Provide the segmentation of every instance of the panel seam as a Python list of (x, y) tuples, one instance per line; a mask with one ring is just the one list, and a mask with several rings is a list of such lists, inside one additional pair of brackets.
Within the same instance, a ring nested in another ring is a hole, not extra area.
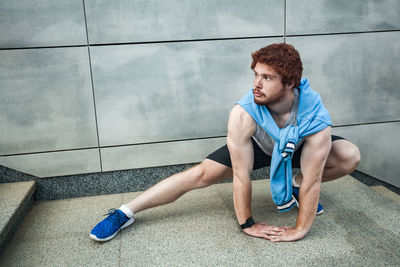
[[(113, 148), (117, 147), (134, 146), (143, 145), (160, 144), (178, 142), (192, 141), (203, 140), (217, 139), (222, 138), (226, 138), (226, 135), (222, 136), (217, 136), (207, 137), (193, 138), (181, 139), (167, 140), (163, 140), (151, 142), (133, 143), (125, 144), (121, 144), (104, 146), (100, 146), (101, 149), (102, 148)], [(83, 147), (81, 148), (77, 148), (65, 149), (55, 150), (41, 151), (22, 153), (8, 154), (0, 155), (0, 158), (3, 157), (17, 156), (30, 155), (36, 154), (55, 153), (61, 152), (78, 151), (94, 149), (100, 148), (99, 147)]]
[(284, 0), (284, 37), (283, 35), (284, 39), (284, 43), (286, 43), (286, 26), (287, 28), (286, 22), (287, 24), (286, 19), (287, 21), (286, 17), (287, 19), (286, 14), (286, 1), (288, 0)]
[[(159, 144), (178, 142), (192, 141), (203, 140), (213, 139), (226, 138), (226, 135), (222, 135), (220, 136), (214, 136), (194, 138), (181, 139), (167, 140), (163, 140), (151, 142), (133, 143), (126, 144), (110, 145), (94, 147), (90, 147), (76, 148), (56, 150), (43, 151), (23, 153), (8, 154), (0, 155), (0, 158), (3, 157), (19, 156), (28, 155), (38, 154), (53, 153), (61, 152), (76, 151), (93, 149), (104, 148), (112, 148), (132, 146)], [(394, 123), (399, 123), (400, 120), (390, 120), (392, 121), (371, 122), (361, 123), (347, 124), (337, 125), (333, 125), (332, 128), (339, 128), (357, 126), (372, 125), (376, 125)]]
[(85, 4), (85, 0), (82, 0), (84, 14), (85, 24), (86, 34), (87, 44), (88, 54), (89, 66), (91, 82), (92, 93), (93, 101), (94, 112), (96, 129), (97, 141), (97, 145), (99, 155), (100, 171), (103, 172), (102, 159), (100, 143), (99, 134), (96, 103), (95, 94), (93, 77), (92, 66), (91, 56), (90, 49), (89, 36), (88, 31), (87, 20)]
[(71, 45), (49, 46), (26, 47), (6, 48), (0, 48), (0, 51), (15, 50), (43, 49), (47, 49), (54, 48), (52, 49), (63, 48), (72, 48), (74, 47), (99, 46), (134, 45), (149, 44), (177, 43), (190, 42), (217, 41), (236, 40), (259, 39), (275, 38), (284, 37), (284, 38), (291, 37), (307, 37), (318, 36), (341, 35), (364, 34), (379, 33), (383, 33), (400, 32), (400, 28), (395, 30), (381, 30), (365, 31), (343, 32), (319, 33), (290, 34), (287, 34), (285, 29), (284, 31), (284, 35), (253, 36), (232, 37), (222, 38), (196, 39), (167, 40), (144, 41), (136, 42), (130, 42), (108, 43), (97, 43), (89, 44), (88, 35), (87, 38), (87, 45)]
[(355, 126), (372, 125), (377, 124), (375, 125), (383, 124), (396, 123), (400, 122), (400, 120), (393, 120), (389, 121), (373, 122), (359, 123), (347, 124), (335, 125), (334, 124), (333, 128), (350, 127)]

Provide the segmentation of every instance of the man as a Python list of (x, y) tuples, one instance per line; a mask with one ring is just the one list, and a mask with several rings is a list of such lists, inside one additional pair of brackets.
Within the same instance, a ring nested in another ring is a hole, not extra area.
[[(114, 237), (118, 231), (133, 223), (135, 214), (143, 210), (172, 202), (190, 190), (206, 187), (233, 176), (233, 196), (235, 212), (241, 229), (248, 235), (267, 239), (273, 242), (298, 240), (304, 237), (309, 230), (317, 213), (321, 214), (324, 208), (318, 203), (321, 181), (327, 181), (341, 177), (353, 171), (360, 161), (360, 153), (356, 146), (343, 138), (331, 135), (330, 118), (319, 97), (311, 88), (306, 79), (301, 79), (302, 71), (302, 62), (296, 49), (288, 44), (273, 44), (259, 50), (252, 54), (253, 61), (251, 67), (254, 72), (254, 88), (234, 106), (229, 116), (227, 144), (211, 154), (201, 163), (185, 171), (171, 176), (160, 182), (117, 210), (110, 210), (109, 216), (94, 227), (90, 234), (91, 238), (98, 241), (107, 241)], [(271, 165), (271, 194), (280, 211), (289, 210), (296, 204), (299, 208), (295, 227), (277, 226), (270, 226), (264, 222), (255, 223), (252, 218), (251, 205), (251, 183), (250, 176), (251, 170)], [(291, 167), (301, 168), (301, 173), (292, 178)]]

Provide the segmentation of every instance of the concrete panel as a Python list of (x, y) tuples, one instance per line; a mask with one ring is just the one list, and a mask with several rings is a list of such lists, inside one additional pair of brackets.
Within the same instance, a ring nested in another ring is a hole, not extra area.
[(392, 123), (388, 123), (365, 125), (346, 127), (333, 128), (333, 134), (340, 135), (359, 146), (361, 154), (361, 161), (358, 170), (395, 186), (400, 187), (400, 166), (399, 168), (400, 156), (398, 152), (400, 149), (400, 142), (398, 141), (400, 138), (400, 122), (396, 122)]
[(282, 42), (281, 38), (267, 38), (265, 39), (212, 41), (113, 46), (91, 47), (91, 54), (100, 140), (102, 146), (125, 144), (132, 144), (159, 141), (221, 136), (226, 135), (228, 115), (235, 102), (251, 89), (253, 81), (253, 75), (250, 69), (251, 58), (250, 53), (273, 42)]
[(286, 4), (287, 8), (287, 12), (286, 16), (287, 20), (286, 29), (287, 34), (333, 33), (366, 31), (389, 30), (400, 30), (400, 1), (396, 0), (354, 0), (350, 1), (346, 0), (307, 0), (305, 1), (287, 0)]
[(295, 45), (302, 57), (304, 70), (303, 77), (309, 78), (312, 87), (321, 94), (322, 99), (331, 114), (334, 125), (341, 125), (396, 120), (400, 119), (400, 107), (397, 102), (400, 97), (400, 75), (400, 63), (400, 32), (390, 32), (388, 33), (375, 33), (344, 35), (297, 37), (286, 38), (286, 41)]
[(97, 146), (97, 139), (94, 113), (93, 96), (91, 86), (87, 48), (59, 48), (55, 49), (5, 50), (0, 52), (0, 155), (78, 148), (91, 147)]
[(87, 150), (80, 150), (57, 152), (32, 154), (11, 156), (0, 157), (0, 164), (7, 167), (38, 177), (46, 177), (86, 173), (101, 172), (100, 165), (99, 153), (98, 149), (89, 149)]
[(166, 1), (152, 0), (128, 1), (130, 0), (111, 1), (85, 0), (90, 43), (118, 43), (169, 40), (183, 40), (234, 37), (269, 36), (283, 35), (284, 9), (284, 0), (251, 0), (247, 1), (235, 0), (202, 1), (190, 0), (172, 0)]
[(118, 147), (104, 148), (101, 149), (103, 170), (107, 171), (140, 168), (179, 164), (200, 162), (211, 153), (220, 147), (226, 144), (226, 138), (222, 137), (220, 138), (205, 139), (197, 140), (185, 141), (161, 143), (154, 144), (138, 145)]
[(59, 0), (35, 0), (31, 1), (21, 0), (15, 0), (11, 1), (0, 1), (0, 47), (4, 48), (25, 47), (51, 46), (68, 45), (78, 45), (87, 44), (86, 32), (82, 0), (71, 0), (67, 1)]

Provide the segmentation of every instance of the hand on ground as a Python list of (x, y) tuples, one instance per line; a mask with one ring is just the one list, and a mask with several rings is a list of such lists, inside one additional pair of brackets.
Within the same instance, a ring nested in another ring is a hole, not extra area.
[(273, 237), (277, 237), (282, 236), (286, 229), (285, 227), (271, 226), (267, 225), (265, 222), (261, 222), (255, 224), (251, 227), (243, 229), (243, 230), (246, 234), (254, 237), (258, 237), (268, 239), (270, 240)]
[(294, 241), (302, 239), (306, 234), (302, 232), (293, 227), (285, 226), (269, 226), (264, 222), (260, 222), (262, 223), (257, 223), (252, 226), (243, 230), (246, 234), (254, 237), (258, 237), (270, 240), (272, 242), (285, 242)]
[(296, 241), (302, 239), (305, 235), (305, 233), (293, 227), (284, 226), (285, 230), (281, 235), (270, 235), (268, 239), (272, 242), (285, 242)]

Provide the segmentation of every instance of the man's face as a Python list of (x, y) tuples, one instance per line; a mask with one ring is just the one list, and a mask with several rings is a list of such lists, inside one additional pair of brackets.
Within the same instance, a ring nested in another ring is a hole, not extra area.
[(261, 63), (257, 63), (254, 69), (255, 78), (254, 79), (254, 86), (253, 90), (254, 98), (255, 103), (259, 105), (272, 105), (278, 103), (283, 99), (287, 92), (288, 86), (284, 86), (282, 83), (282, 79), (281, 75), (276, 72), (273, 68), (268, 65)]

